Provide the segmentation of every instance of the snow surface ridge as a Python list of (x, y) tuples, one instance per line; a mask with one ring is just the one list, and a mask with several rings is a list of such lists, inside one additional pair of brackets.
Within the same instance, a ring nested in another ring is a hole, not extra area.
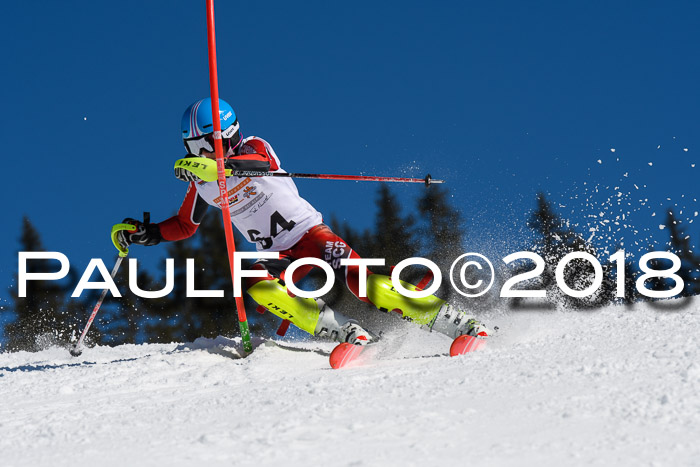
[(53, 347), (39, 352), (0, 353), (0, 464), (4, 466), (159, 465), (414, 465), (672, 465), (696, 465), (700, 458), (700, 355), (696, 338), (700, 333), (700, 299), (689, 299), (581, 312), (510, 312), (493, 321), (502, 330), (485, 351), (456, 358), (444, 357), (450, 339), (406, 325), (390, 333), (375, 359), (363, 366), (337, 371), (328, 368), (329, 342), (291, 342), (289, 346), (316, 351), (291, 351), (257, 339), (255, 352), (244, 360), (235, 358), (241, 343), (222, 337), (185, 344), (150, 344), (87, 348), (80, 358), (72, 358), (65, 349)]

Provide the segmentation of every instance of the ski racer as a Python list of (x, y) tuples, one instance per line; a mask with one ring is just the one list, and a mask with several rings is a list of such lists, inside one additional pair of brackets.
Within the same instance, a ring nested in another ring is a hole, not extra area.
[[(268, 272), (264, 278), (248, 278), (246, 290), (259, 305), (314, 336), (327, 336), (337, 341), (363, 345), (377, 339), (357, 322), (332, 309), (321, 299), (304, 298), (290, 294), (285, 284), (285, 271), (294, 260), (309, 257), (321, 258), (332, 266), (337, 280), (342, 281), (358, 299), (372, 304), (382, 311), (398, 311), (406, 318), (432, 331), (440, 332), (454, 338), (464, 334), (488, 337), (490, 330), (473, 318), (436, 297), (409, 298), (399, 294), (392, 286), (390, 277), (367, 271), (367, 297), (361, 297), (359, 291), (359, 266), (340, 265), (341, 258), (359, 258), (358, 254), (342, 239), (323, 223), (322, 215), (308, 202), (300, 196), (293, 179), (285, 177), (231, 177), (226, 178), (231, 221), (247, 240), (256, 244), (258, 251), (279, 252), (279, 260), (259, 259), (252, 268)], [(194, 234), (209, 206), (220, 207), (220, 194), (217, 182), (204, 182), (193, 173), (183, 168), (176, 168), (175, 177), (189, 183), (184, 200), (177, 215), (158, 223), (144, 223), (128, 217), (124, 222), (136, 226), (136, 231), (120, 231), (117, 240), (125, 248), (133, 244), (150, 246), (161, 242), (182, 240)], [(228, 103), (220, 99), (219, 103), (225, 166), (233, 170), (283, 172), (280, 161), (271, 146), (264, 139), (254, 136), (242, 138), (236, 114)], [(184, 112), (181, 125), (183, 142), (189, 157), (203, 157), (215, 159), (211, 100), (207, 98), (193, 103)], [(305, 265), (296, 270), (292, 279), (296, 283), (311, 271), (312, 265)], [(401, 281), (406, 289), (417, 290), (415, 285)]]

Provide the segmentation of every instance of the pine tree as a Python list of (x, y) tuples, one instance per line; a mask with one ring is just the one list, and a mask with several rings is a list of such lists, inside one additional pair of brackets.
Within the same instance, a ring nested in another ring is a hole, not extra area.
[(376, 203), (377, 207), (373, 237), (374, 242), (372, 251), (370, 251), (371, 257), (384, 258), (386, 265), (395, 265), (404, 259), (415, 256), (418, 252), (419, 246), (415, 231), (415, 220), (412, 215), (402, 216), (401, 211), (401, 205), (396, 196), (386, 184), (380, 184), (378, 196)]
[(444, 299), (450, 301), (452, 292), (448, 276), (450, 267), (456, 258), (462, 254), (463, 235), (465, 234), (464, 222), (458, 210), (452, 206), (449, 200), (449, 191), (438, 185), (429, 187), (418, 201), (418, 211), (425, 220), (424, 235), (424, 247), (427, 253), (426, 257), (434, 262), (442, 272), (443, 281), (437, 295)]
[[(558, 264), (567, 254), (574, 252), (585, 252), (595, 256), (595, 250), (592, 245), (585, 240), (583, 236), (570, 227), (569, 222), (561, 219), (546, 199), (543, 193), (538, 193), (537, 198), (537, 208), (530, 217), (527, 225), (538, 234), (532, 249), (544, 259), (545, 269), (538, 280), (535, 288), (547, 290), (548, 301), (572, 308), (585, 308), (599, 306), (610, 302), (615, 292), (614, 281), (611, 276), (612, 265), (608, 264), (602, 265), (603, 271), (603, 282), (600, 288), (589, 297), (576, 298), (563, 293), (557, 285), (555, 271)], [(564, 271), (564, 279), (568, 286), (575, 290), (585, 289), (592, 283), (594, 273), (593, 266), (587, 261), (580, 259), (570, 261)]]
[[(70, 316), (66, 307), (67, 303), (66, 295), (67, 281), (62, 282), (41, 280), (32, 280), (27, 282), (25, 297), (19, 297), (19, 291), (14, 285), (11, 289), (10, 293), (14, 304), (13, 309), (16, 319), (5, 326), (5, 332), (8, 350), (15, 351), (19, 350), (34, 351), (39, 350), (49, 345), (67, 345), (70, 337), (69, 330)], [(26, 216), (23, 219), (20, 241), (21, 251), (46, 251), (43, 246), (38, 232)], [(27, 261), (27, 273), (51, 272), (57, 270), (57, 263), (52, 260), (41, 260), (33, 259)], [(17, 275), (15, 275), (15, 285), (17, 282)]]
[[(681, 226), (681, 221), (677, 219), (672, 209), (669, 209), (667, 216), (667, 225), (669, 230), (670, 240), (669, 242), (670, 252), (675, 253), (681, 261), (681, 268), (676, 274), (682, 278), (685, 286), (679, 296), (688, 296), (700, 294), (700, 254), (696, 253), (691, 243), (690, 236), (685, 234), (684, 230)], [(675, 284), (668, 284), (672, 287)]]

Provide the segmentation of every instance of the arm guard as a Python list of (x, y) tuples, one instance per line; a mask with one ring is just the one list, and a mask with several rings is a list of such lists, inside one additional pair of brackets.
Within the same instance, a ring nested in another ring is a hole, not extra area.
[(264, 155), (258, 154), (242, 154), (240, 155), (230, 157), (225, 163), (225, 167), (228, 169), (243, 171), (261, 171), (265, 172), (269, 171), (271, 167), (269, 158)]

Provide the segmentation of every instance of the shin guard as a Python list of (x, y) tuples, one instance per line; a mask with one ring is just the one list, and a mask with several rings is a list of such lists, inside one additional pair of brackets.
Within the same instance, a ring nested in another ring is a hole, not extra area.
[[(367, 280), (367, 295), (371, 302), (379, 309), (386, 312), (397, 311), (406, 319), (422, 325), (430, 325), (434, 320), (445, 301), (432, 295), (421, 298), (410, 298), (402, 295), (393, 287), (390, 276), (378, 274), (371, 274)], [(414, 285), (400, 280), (402, 286), (406, 289), (412, 291), (420, 290)]]
[(287, 288), (281, 284), (278, 279), (260, 281), (248, 288), (248, 292), (255, 301), (280, 318), (288, 320), (297, 327), (313, 335), (319, 319), (320, 309), (321, 304), (312, 298), (292, 297), (287, 292)]

